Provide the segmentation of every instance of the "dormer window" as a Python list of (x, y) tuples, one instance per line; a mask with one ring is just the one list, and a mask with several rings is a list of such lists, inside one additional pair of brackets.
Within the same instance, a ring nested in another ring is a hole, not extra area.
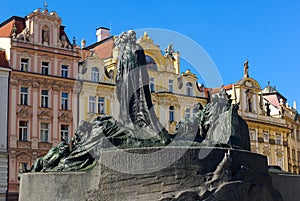
[(98, 83), (99, 81), (99, 69), (97, 67), (93, 67), (91, 73), (91, 81), (96, 82)]
[(186, 85), (186, 95), (189, 96), (193, 96), (193, 87), (191, 83), (189, 81)]
[(46, 44), (49, 45), (50, 43), (50, 28), (49, 30), (48, 26), (44, 26), (42, 30), (42, 44)]

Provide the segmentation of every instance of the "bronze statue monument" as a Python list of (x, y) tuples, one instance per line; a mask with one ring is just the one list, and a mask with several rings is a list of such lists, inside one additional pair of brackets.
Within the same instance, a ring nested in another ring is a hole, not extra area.
[[(59, 172), (72, 173), (76, 171), (85, 172), (80, 178), (86, 177), (86, 183), (98, 177), (98, 185), (91, 185), (93, 189), (86, 185), (81, 189), (71, 190), (68, 196), (78, 200), (77, 192), (87, 201), (108, 200), (144, 200), (179, 201), (184, 200), (217, 201), (283, 201), (283, 197), (273, 188), (265, 157), (250, 152), (250, 143), (248, 125), (238, 114), (239, 104), (232, 104), (231, 96), (227, 94), (225, 89), (221, 86), (219, 94), (215, 95), (207, 105), (203, 106), (199, 103), (195, 103), (195, 116), (183, 119), (178, 123), (175, 134), (171, 136), (158, 120), (153, 107), (149, 85), (149, 78), (146, 67), (146, 60), (144, 51), (136, 41), (136, 34), (132, 29), (119, 35), (115, 40), (115, 46), (118, 50), (118, 61), (116, 83), (116, 92), (120, 107), (118, 120), (111, 116), (103, 115), (96, 118), (90, 122), (81, 121), (70, 144), (63, 140), (60, 144), (52, 148), (47, 155), (38, 159), (29, 171), (34, 172), (47, 172), (51, 174), (51, 178), (64, 178), (68, 176), (54, 173)], [(133, 175), (115, 171), (101, 164), (101, 160), (115, 161), (144, 168), (149, 168), (142, 160), (138, 160), (132, 155), (121, 158), (123, 152), (139, 155), (158, 152), (163, 149), (168, 151), (164, 158), (156, 158), (151, 162), (155, 166), (184, 150), (184, 154), (179, 157), (177, 161), (158, 171)], [(43, 184), (30, 179), (34, 174), (25, 175), (23, 182), (33, 181), (32, 185), (38, 186)], [(64, 192), (60, 193), (62, 188), (58, 185), (55, 192), (55, 198), (65, 198)], [(34, 200), (31, 193), (27, 193), (23, 192), (24, 200)], [(209, 152), (205, 158), (199, 157), (202, 150)], [(69, 188), (63, 179), (54, 179), (63, 183), (65, 189)], [(187, 149), (183, 149), (187, 142), (192, 142)], [(245, 62), (245, 76), (248, 76), (247, 65)], [(99, 172), (92, 170), (98, 167)]]

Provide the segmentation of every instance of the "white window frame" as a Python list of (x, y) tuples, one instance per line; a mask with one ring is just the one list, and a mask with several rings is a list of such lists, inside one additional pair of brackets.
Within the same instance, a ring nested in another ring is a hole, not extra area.
[(186, 95), (189, 96), (193, 96), (193, 87), (192, 83), (188, 82), (186, 85)]
[(250, 136), (250, 140), (255, 141), (257, 140), (256, 130), (252, 129), (250, 129), (249, 132)]
[[(61, 97), (61, 109), (64, 110), (68, 110), (69, 104), (69, 93), (65, 92), (62, 92)], [(67, 97), (64, 97), (65, 94)]]
[[(44, 108), (48, 108), (49, 106), (49, 91), (47, 90), (41, 90), (41, 107)], [(47, 92), (47, 94), (43, 94), (43, 92)]]
[(263, 139), (265, 143), (269, 143), (269, 137), (270, 139), (269, 132), (265, 131), (264, 131), (263, 132)]
[(70, 131), (69, 133), (70, 126), (67, 124), (61, 124), (61, 137), (63, 137), (68, 143), (69, 139), (69, 135)]
[(70, 77), (69, 76), (69, 65), (61, 65), (61, 77), (66, 78)]
[(49, 141), (49, 123), (41, 122), (40, 125), (40, 141), (43, 142), (44, 142), (48, 143)]
[[(29, 99), (29, 92), (28, 94), (29, 88), (27, 87), (21, 87), (20, 90), (20, 105), (28, 105)], [(26, 89), (27, 92), (22, 92), (22, 89)]]
[(98, 114), (105, 114), (105, 108), (106, 110), (105, 105), (105, 97), (98, 97)]
[(89, 96), (89, 104), (88, 113), (92, 113), (92, 114), (96, 113), (96, 97), (94, 96)]
[(20, 63), (20, 70), (24, 72), (28, 72), (29, 70), (29, 59), (27, 58), (21, 58)]
[[(19, 121), (19, 141), (28, 141), (28, 121)], [(21, 125), (21, 122), (25, 124), (23, 125)]]
[(91, 71), (91, 81), (93, 82), (97, 82), (97, 84), (100, 80), (100, 76), (99, 69), (97, 67), (93, 67)]
[(275, 133), (275, 144), (282, 144), (282, 135), (279, 133)]
[[(45, 75), (49, 75), (49, 69), (50, 63), (46, 61), (42, 61), (42, 74)], [(46, 72), (43, 71), (46, 70)]]

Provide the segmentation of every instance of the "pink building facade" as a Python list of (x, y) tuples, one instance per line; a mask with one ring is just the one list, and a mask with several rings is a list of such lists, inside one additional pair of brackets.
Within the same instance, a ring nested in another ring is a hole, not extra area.
[(49, 12), (47, 9), (43, 10), (38, 9), (24, 18), (18, 17), (12, 17), (0, 25), (0, 47), (5, 49), (12, 72), (10, 76), (9, 89), (8, 120), (8, 150), (9, 154), (8, 163), (9, 168), (8, 181), (8, 200), (17, 200), (18, 196), (20, 175), (24, 169), (29, 169), (33, 163), (37, 158), (46, 154), (51, 147), (58, 144), (62, 138), (70, 140), (73, 134), (77, 124), (77, 117), (78, 109), (77, 104), (78, 90), (75, 86), (75, 82), (77, 77), (79, 56), (79, 50), (75, 43), (70, 42), (64, 30), (64, 26), (61, 25), (62, 21), (55, 12)]

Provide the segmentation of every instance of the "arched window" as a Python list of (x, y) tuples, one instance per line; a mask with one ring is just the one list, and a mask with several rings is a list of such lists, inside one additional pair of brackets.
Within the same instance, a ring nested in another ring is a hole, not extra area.
[(193, 96), (193, 88), (191, 83), (189, 81), (186, 85), (186, 95), (191, 96)]
[(170, 106), (169, 109), (169, 120), (170, 122), (174, 122), (175, 121), (174, 114), (175, 111), (174, 106)]
[(157, 65), (153, 58), (147, 55), (145, 56), (146, 60), (146, 63), (147, 67), (153, 70), (157, 70)]
[(248, 98), (248, 104), (249, 112), (252, 113), (253, 112), (252, 105), (252, 99), (250, 98)]
[(98, 83), (99, 81), (99, 69), (97, 67), (93, 67), (91, 71), (91, 81), (96, 82)]
[(50, 30), (48, 26), (44, 26), (42, 29), (42, 44), (50, 44)]

